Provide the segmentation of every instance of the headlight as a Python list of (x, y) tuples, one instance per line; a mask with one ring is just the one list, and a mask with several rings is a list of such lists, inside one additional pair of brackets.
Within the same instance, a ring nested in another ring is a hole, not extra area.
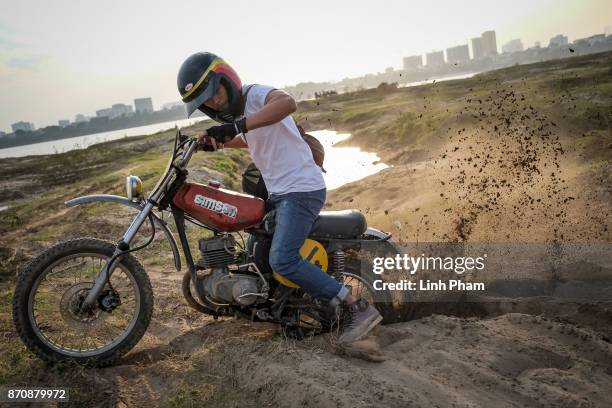
[(126, 177), (126, 186), (127, 196), (130, 201), (135, 200), (141, 197), (143, 192), (143, 187), (142, 182), (139, 177), (130, 175), (130, 176)]

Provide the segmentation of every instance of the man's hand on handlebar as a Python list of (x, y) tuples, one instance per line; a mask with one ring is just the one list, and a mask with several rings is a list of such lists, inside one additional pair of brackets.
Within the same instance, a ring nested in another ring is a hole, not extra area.
[(223, 144), (228, 142), (241, 133), (246, 134), (247, 133), (246, 124), (246, 118), (244, 118), (232, 123), (228, 123), (216, 126), (211, 127), (207, 130), (207, 134), (212, 137), (219, 143)]
[[(223, 148), (224, 143), (227, 143), (231, 141), (239, 134), (246, 134), (248, 131), (246, 127), (246, 119), (244, 117), (233, 123), (228, 123), (208, 128), (198, 139), (199, 144), (202, 146), (200, 150), (209, 151), (215, 151)], [(238, 145), (237, 147), (243, 147)]]
[(199, 150), (208, 151), (215, 151), (224, 147), (222, 144), (218, 143), (216, 139), (207, 133), (205, 130), (204, 133), (198, 137)]

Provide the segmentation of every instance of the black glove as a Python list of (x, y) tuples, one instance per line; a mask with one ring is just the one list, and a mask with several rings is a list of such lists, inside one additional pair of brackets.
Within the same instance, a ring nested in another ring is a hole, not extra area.
[(217, 150), (213, 143), (214, 142), (212, 138), (208, 136), (203, 136), (198, 139), (199, 145), (200, 143), (199, 150), (206, 151), (215, 151)]
[(233, 139), (237, 134), (242, 133), (244, 134), (247, 133), (246, 124), (246, 118), (243, 118), (235, 122), (211, 127), (212, 128), (207, 129), (207, 135), (213, 137), (217, 142), (222, 144), (227, 142)]

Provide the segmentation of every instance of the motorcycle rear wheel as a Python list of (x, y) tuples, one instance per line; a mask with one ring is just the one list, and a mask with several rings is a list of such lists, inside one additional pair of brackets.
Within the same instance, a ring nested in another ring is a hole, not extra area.
[[(17, 332), (24, 343), (31, 351), (50, 364), (70, 361), (89, 366), (107, 366), (114, 363), (137, 344), (144, 334), (150, 322), (153, 310), (153, 293), (149, 279), (143, 267), (133, 255), (125, 254), (114, 268), (110, 281), (112, 288), (106, 285), (93, 310), (87, 313), (80, 312), (79, 305), (93, 284), (94, 277), (113, 254), (116, 246), (110, 242), (92, 238), (83, 238), (63, 242), (48, 249), (31, 261), (19, 276), (13, 299), (13, 319)], [(110, 310), (103, 300), (104, 296), (119, 297), (119, 304)]]
[[(351, 294), (357, 298), (362, 298), (379, 310), (384, 317), (386, 308), (391, 304), (391, 294), (386, 290), (382, 290), (378, 291), (373, 288), (373, 284), (367, 279), (354, 273), (346, 272), (341, 272), (338, 280), (344, 286), (350, 289)], [(300, 327), (304, 333), (317, 334), (323, 332), (327, 332), (338, 333), (341, 323), (341, 316), (337, 314), (337, 310), (328, 305), (315, 300), (317, 307), (310, 310), (304, 310), (300, 319)]]

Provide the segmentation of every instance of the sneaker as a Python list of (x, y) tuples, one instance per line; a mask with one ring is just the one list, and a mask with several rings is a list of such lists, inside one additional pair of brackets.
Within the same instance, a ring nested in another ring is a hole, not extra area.
[(374, 328), (378, 324), (382, 321), (382, 317), (380, 313), (364, 299), (360, 299), (349, 305), (345, 305), (345, 309), (342, 318), (342, 334), (339, 338), (340, 343), (346, 343), (356, 341), (362, 338)]

